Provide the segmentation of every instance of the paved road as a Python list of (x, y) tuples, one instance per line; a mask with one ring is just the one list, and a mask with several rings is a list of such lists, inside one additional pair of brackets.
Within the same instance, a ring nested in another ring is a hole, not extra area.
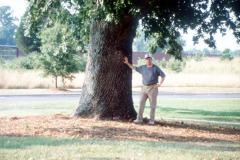
[[(3, 102), (22, 102), (41, 101), (79, 101), (80, 98), (80, 94), (40, 94), (38, 95), (0, 95), (0, 103)], [(159, 99), (240, 99), (240, 93), (230, 93), (222, 94), (224, 93), (212, 94), (200, 94), (176, 93), (178, 94), (170, 93), (159, 93), (158, 98)], [(133, 95), (133, 99), (138, 99), (140, 95), (139, 92), (134, 92)]]

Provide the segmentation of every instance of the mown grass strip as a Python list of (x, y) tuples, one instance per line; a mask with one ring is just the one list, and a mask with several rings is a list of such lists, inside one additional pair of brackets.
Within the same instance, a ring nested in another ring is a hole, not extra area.
[(101, 140), (93, 139), (88, 140), (66, 139), (58, 139), (39, 137), (0, 137), (0, 157), (3, 159), (46, 159), (50, 160), (67, 159), (71, 160), (72, 159), (99, 159), (103, 160), (116, 159), (150, 159), (148, 160), (157, 159), (218, 159), (230, 159), (234, 160), (239, 158), (240, 143), (234, 142), (222, 142), (222, 141), (207, 143), (197, 142), (193, 143), (169, 142), (156, 142), (134, 141)]

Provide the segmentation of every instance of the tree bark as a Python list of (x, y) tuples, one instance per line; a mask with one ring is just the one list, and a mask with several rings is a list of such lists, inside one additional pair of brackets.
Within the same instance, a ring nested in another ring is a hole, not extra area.
[(132, 96), (132, 71), (127, 65), (123, 63), (123, 57), (127, 56), (131, 64), (132, 58), (132, 48), (133, 38), (135, 37), (137, 24), (131, 17), (126, 17), (122, 23), (117, 25), (104, 22), (94, 21), (91, 23), (90, 34), (90, 43), (88, 55), (88, 61), (85, 74), (85, 78), (82, 93), (80, 98), (79, 105), (74, 113), (74, 117), (84, 117), (102, 119), (110, 119), (114, 118), (125, 119), (132, 119), (136, 118), (136, 111), (134, 110)]

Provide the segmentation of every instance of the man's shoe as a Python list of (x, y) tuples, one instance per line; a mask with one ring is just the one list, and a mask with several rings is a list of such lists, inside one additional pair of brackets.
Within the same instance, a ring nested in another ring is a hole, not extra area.
[(137, 119), (133, 121), (133, 122), (138, 124), (143, 122), (143, 120), (139, 120)]
[(151, 125), (154, 125), (154, 121), (149, 121), (150, 126)]

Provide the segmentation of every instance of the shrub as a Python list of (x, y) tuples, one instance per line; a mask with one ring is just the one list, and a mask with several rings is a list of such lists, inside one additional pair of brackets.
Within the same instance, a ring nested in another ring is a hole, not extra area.
[(164, 57), (160, 62), (159, 60), (159, 63), (162, 68), (166, 68), (167, 66), (167, 61)]
[[(137, 63), (136, 67), (137, 65), (138, 67), (142, 65), (146, 65), (146, 61), (147, 60), (143, 59), (138, 58)], [(154, 58), (153, 57), (153, 59), (154, 59)]]
[(197, 61), (202, 61), (202, 60), (204, 56), (202, 55), (200, 54), (202, 53), (195, 53), (194, 60)]
[(25, 69), (30, 70), (35, 69), (39, 69), (39, 53), (35, 52), (33, 53), (32, 53), (25, 57), (18, 57), (12, 60), (7, 60), (7, 61), (5, 60), (3, 64), (2, 62), (3, 67), (9, 69), (14, 69), (12, 70), (19, 69)]
[(5, 60), (4, 59), (0, 57), (0, 64), (2, 67), (5, 63)]
[(168, 62), (167, 64), (167, 68), (171, 69), (172, 71), (177, 72), (177, 73), (182, 71), (186, 64), (186, 62), (185, 61), (181, 61), (176, 59), (172, 57), (171, 57)]
[(14, 58), (13, 60), (6, 61), (5, 65), (4, 63), (4, 68), (15, 70), (17, 69), (21, 69), (29, 65), (25, 63), (27, 63), (26, 57), (16, 57), (18, 58)]
[(229, 49), (225, 49), (222, 53), (221, 57), (219, 58), (222, 60), (229, 60), (229, 61), (233, 59), (233, 57), (230, 53), (230, 50)]

